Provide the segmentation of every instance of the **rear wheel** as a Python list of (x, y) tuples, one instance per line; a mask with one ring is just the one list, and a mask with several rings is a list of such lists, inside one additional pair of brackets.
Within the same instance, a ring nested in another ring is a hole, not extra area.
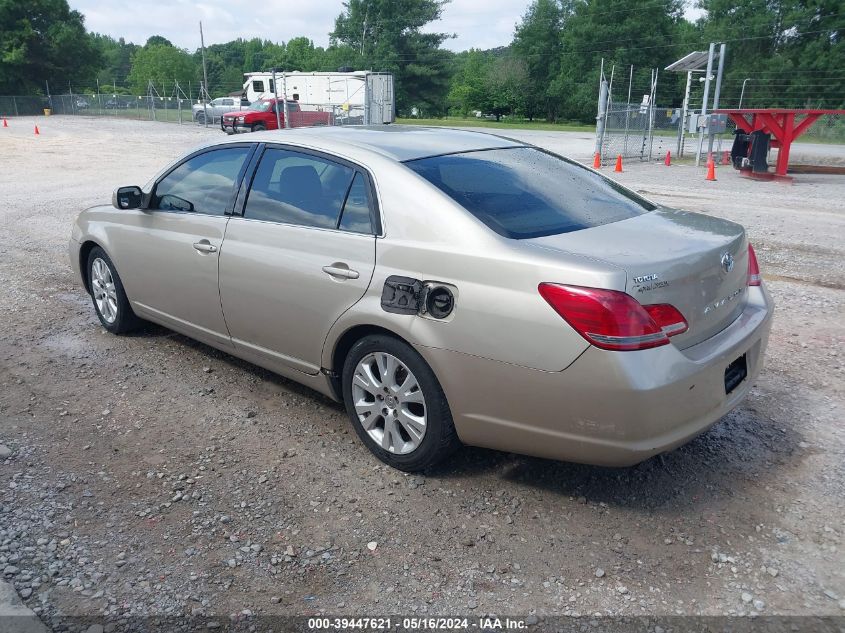
[(446, 397), (432, 370), (425, 361), (412, 347), (397, 339), (382, 335), (364, 337), (352, 347), (345, 361), (342, 376), (343, 395), (348, 414), (358, 435), (364, 443), (380, 460), (397, 469), (411, 472), (423, 470), (436, 464), (450, 455), (460, 444), (457, 437)]
[(130, 331), (138, 327), (140, 321), (131, 308), (120, 278), (112, 262), (106, 253), (99, 247), (94, 247), (88, 255), (87, 267), (90, 291), (97, 316), (105, 329), (114, 334), (122, 334)]

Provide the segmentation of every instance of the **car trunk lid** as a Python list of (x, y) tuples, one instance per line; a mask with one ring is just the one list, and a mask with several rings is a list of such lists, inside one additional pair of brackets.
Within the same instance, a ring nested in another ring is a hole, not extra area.
[[(661, 208), (637, 217), (578, 231), (525, 240), (530, 246), (593, 257), (624, 269), (627, 274), (625, 291), (644, 305), (670, 303), (683, 314), (689, 326), (687, 331), (672, 337), (672, 342), (680, 348), (688, 347), (715, 335), (736, 319), (742, 311), (746, 301), (748, 254), (744, 229), (738, 224), (700, 214)], [(568, 279), (550, 280), (550, 282), (571, 283)]]

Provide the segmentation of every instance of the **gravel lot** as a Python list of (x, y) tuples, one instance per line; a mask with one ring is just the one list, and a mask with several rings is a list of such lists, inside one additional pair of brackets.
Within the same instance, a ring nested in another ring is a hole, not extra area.
[[(130, 337), (112, 337), (99, 326), (89, 300), (72, 277), (65, 251), (72, 218), (84, 207), (108, 201), (115, 185), (142, 184), (165, 163), (219, 130), (146, 122), (55, 117), (13, 120), (0, 134), (0, 320), (0, 572), (32, 609), (50, 626), (75, 628), (68, 616), (91, 616), (119, 624), (139, 615), (194, 615), (204, 623), (269, 614), (411, 614), (592, 615), (718, 615), (722, 614), (845, 615), (845, 426), (845, 176), (800, 175), (793, 186), (745, 181), (729, 168), (719, 168), (717, 183), (705, 182), (703, 168), (628, 163), (617, 179), (661, 203), (728, 218), (746, 225), (778, 307), (765, 369), (745, 403), (692, 444), (630, 469), (604, 469), (463, 448), (449, 464), (424, 476), (407, 476), (380, 465), (357, 440), (341, 407), (300, 386), (156, 326)], [(531, 140), (585, 158), (584, 134), (543, 134)]]

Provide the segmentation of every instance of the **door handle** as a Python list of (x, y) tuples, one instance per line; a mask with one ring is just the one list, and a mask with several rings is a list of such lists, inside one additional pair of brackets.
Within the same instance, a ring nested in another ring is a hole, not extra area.
[(323, 266), (322, 271), (333, 277), (341, 279), (355, 279), (359, 278), (359, 271), (351, 270), (346, 264), (336, 263), (329, 266)]
[(217, 247), (213, 245), (207, 240), (200, 240), (199, 242), (193, 243), (193, 246), (197, 251), (205, 253), (213, 253), (217, 251)]

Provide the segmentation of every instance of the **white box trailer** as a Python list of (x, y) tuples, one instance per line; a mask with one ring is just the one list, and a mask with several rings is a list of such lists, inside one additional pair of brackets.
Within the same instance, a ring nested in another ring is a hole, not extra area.
[(348, 72), (277, 72), (275, 76), (277, 85), (274, 91), (273, 72), (257, 72), (245, 73), (243, 89), (245, 97), (251, 101), (266, 97), (273, 97), (276, 91), (280, 97), (286, 94), (287, 98), (298, 101), (302, 110), (332, 111), (338, 124), (387, 124), (395, 121), (395, 102), (394, 79), (392, 74), (367, 71), (352, 71)]

